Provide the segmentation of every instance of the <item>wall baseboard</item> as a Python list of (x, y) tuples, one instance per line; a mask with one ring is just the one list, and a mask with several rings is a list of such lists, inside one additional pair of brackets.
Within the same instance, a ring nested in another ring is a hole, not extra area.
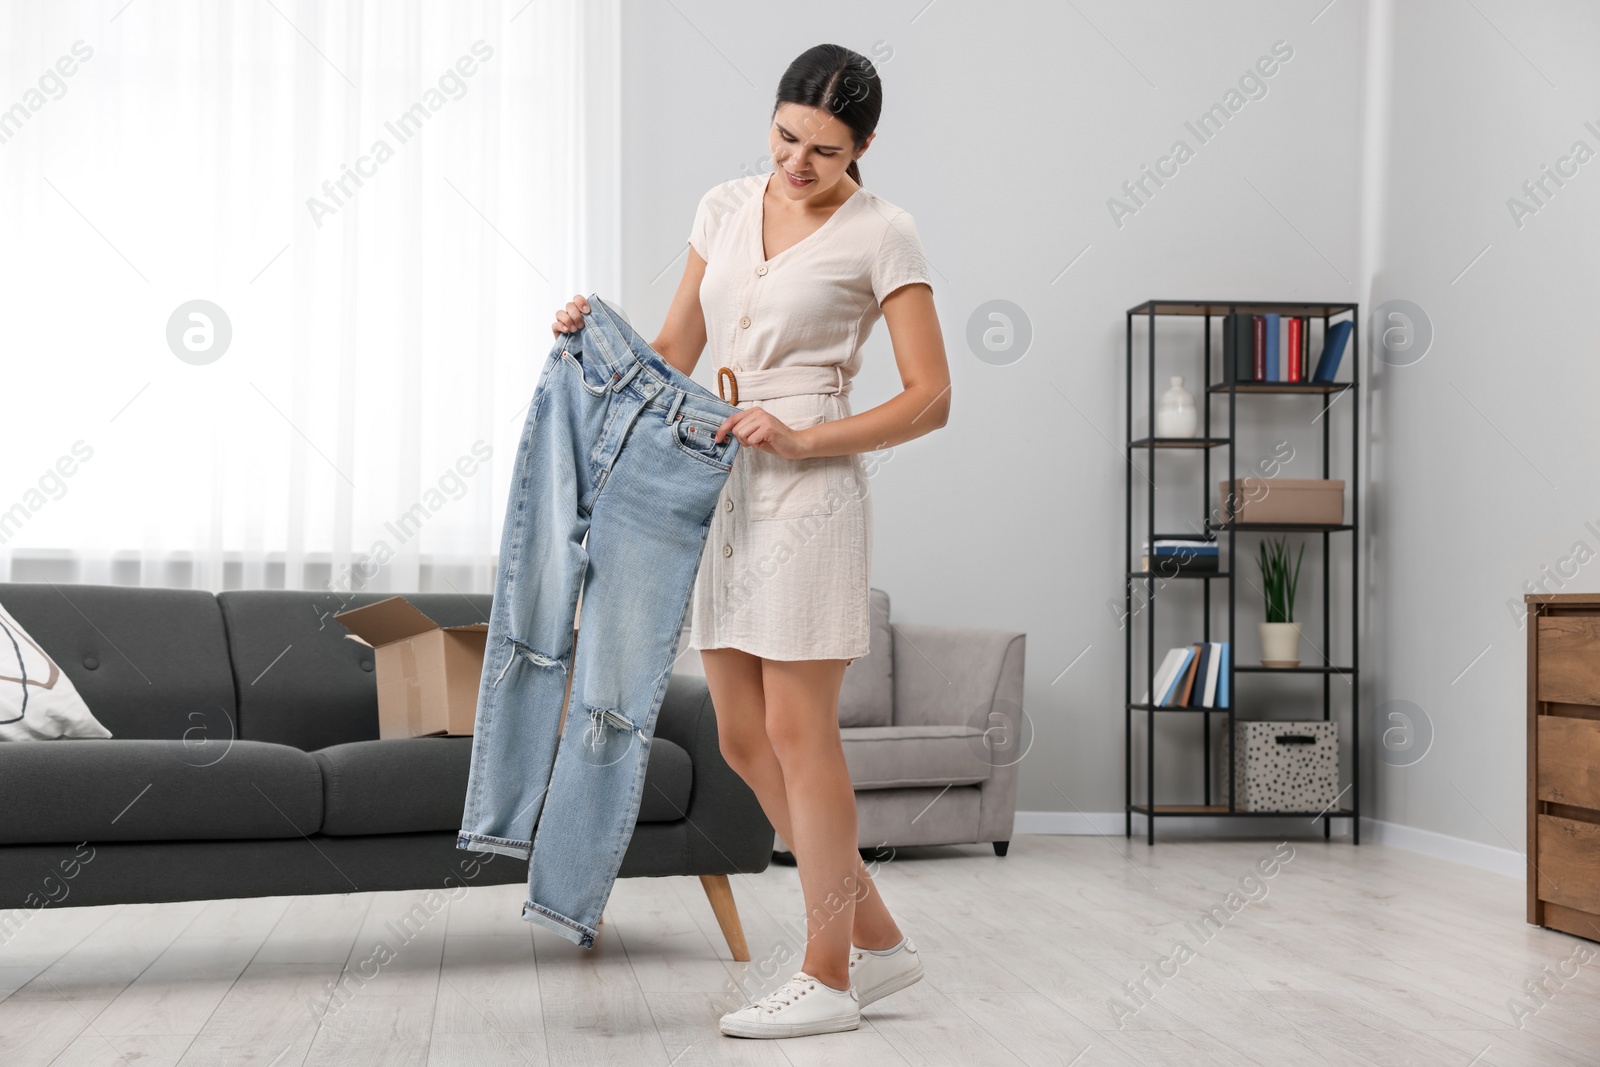
[(1494, 846), (1401, 824), (1363, 818), (1363, 839), (1402, 848), (1510, 877), (1526, 883), (1527, 861), (1525, 855), (1513, 849)]
[[(1526, 858), (1518, 851), (1363, 816), (1361, 841), (1401, 848), (1524, 881), (1526, 876)], [(1306, 820), (1299, 817), (1238, 819), (1197, 817), (1163, 819), (1157, 830), (1157, 844), (1164, 840), (1228, 837), (1247, 838), (1281, 837), (1294, 839), (1322, 836), (1321, 820)], [(1099, 835), (1124, 839), (1125, 815), (1120, 812), (1089, 812), (1017, 811), (1013, 830), (1019, 834)], [(1334, 819), (1332, 841), (1350, 836), (1350, 819)], [(1134, 816), (1133, 841), (1139, 841), (1145, 834), (1145, 818)]]

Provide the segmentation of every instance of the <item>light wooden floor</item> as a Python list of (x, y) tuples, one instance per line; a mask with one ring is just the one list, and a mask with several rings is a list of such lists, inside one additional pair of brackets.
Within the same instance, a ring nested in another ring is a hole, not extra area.
[[(1250, 885), (1254, 865), (1273, 856), (1276, 840), (1143, 843), (1140, 837), (1018, 837), (1004, 859), (987, 847), (906, 849), (874, 871), (888, 902), (925, 957), (926, 980), (867, 1009), (859, 1032), (782, 1041), (749, 1041), (720, 1036), (716, 1018), (742, 1001), (733, 983), (749, 969), (767, 966), (766, 992), (800, 966), (783, 952), (803, 908), (794, 867), (733, 879), (753, 961), (732, 964), (697, 879), (624, 879), (617, 884), (595, 950), (585, 950), (519, 918), (521, 885), (476, 888), (408, 931), (400, 924), (423, 894), (388, 893), (39, 911), (0, 953), (0, 1063), (8, 1067), (120, 1064), (399, 1065), (592, 1064), (834, 1064), (1401, 1065), (1593, 1065), (1600, 1059), (1600, 959), (1576, 950), (1598, 944), (1525, 925), (1521, 882), (1382, 846), (1302, 838), (1272, 878)], [(346, 992), (321, 1019), (308, 1006), (347, 968)], [(1225, 905), (1238, 892), (1221, 928), (1199, 929), (1202, 913)], [(1146, 1002), (1141, 1006), (1123, 987), (1145, 976)], [(1546, 982), (1545, 1004), (1528, 996), (1528, 981)], [(380, 939), (396, 951), (368, 964)], [(1528, 1012), (1518, 1028), (1511, 1005)]]

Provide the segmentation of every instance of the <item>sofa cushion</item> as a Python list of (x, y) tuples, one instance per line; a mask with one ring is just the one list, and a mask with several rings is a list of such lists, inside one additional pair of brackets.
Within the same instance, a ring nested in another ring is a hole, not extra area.
[(864, 727), (887, 726), (893, 722), (893, 684), (894, 640), (889, 621), (889, 597), (883, 590), (872, 589), (869, 596), (871, 617), (869, 627), (869, 650), (867, 655), (851, 662), (844, 671), (839, 698), (839, 722), (841, 727)]
[[(224, 622), (238, 696), (240, 737), (289, 745), (311, 751), (351, 742), (379, 739), (374, 650), (352, 639), (334, 614), (389, 598), (389, 593), (336, 594), (327, 592), (275, 590), (232, 590), (215, 594)], [(406, 593), (405, 599), (444, 627), (489, 621), (491, 594)]]
[(0, 807), (7, 815), (0, 823), (0, 844), (263, 838), (298, 837), (316, 832), (322, 821), (322, 782), (318, 766), (311, 756), (292, 747), (245, 741), (215, 742), (203, 738), (196, 742), (141, 739), (60, 740), (0, 746)]
[(109, 738), (112, 734), (94, 716), (66, 673), (55, 660), (0, 604), (0, 741), (48, 740), (62, 738)]
[(973, 784), (987, 780), (993, 767), (987, 758), (982, 731), (966, 724), (845, 728), (840, 730), (851, 782), (857, 790)]
[[(461, 830), (469, 774), (472, 736), (388, 739), (337, 744), (310, 754), (321, 767), (323, 787), (323, 834), (346, 836)], [(645, 784), (637, 822), (672, 822), (688, 809), (693, 779), (691, 758), (682, 747), (658, 737), (652, 739)]]
[(235, 736), (235, 697), (222, 618), (214, 595), (209, 591), (98, 585), (69, 585), (46, 583), (0, 583), (0, 604), (57, 663), (97, 719), (118, 740), (143, 739), (198, 740), (224, 745)]

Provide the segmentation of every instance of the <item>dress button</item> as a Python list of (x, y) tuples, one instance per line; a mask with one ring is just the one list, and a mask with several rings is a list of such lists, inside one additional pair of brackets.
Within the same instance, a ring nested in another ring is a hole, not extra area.
[(750, 324), (750, 320), (748, 316), (740, 318), (739, 323), (742, 328), (748, 328)]
[(731, 550), (731, 545), (724, 544), (722, 551), (724, 557), (731, 556), (732, 548)]
[(733, 503), (731, 499), (725, 501), (725, 510), (730, 511), (733, 509)]
[(756, 273), (760, 276), (764, 276), (767, 272), (767, 268), (764, 264), (756, 269)]

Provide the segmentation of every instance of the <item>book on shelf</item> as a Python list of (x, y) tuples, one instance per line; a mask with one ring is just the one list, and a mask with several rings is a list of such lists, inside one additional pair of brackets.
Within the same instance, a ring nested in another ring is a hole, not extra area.
[(1141, 572), (1172, 575), (1183, 573), (1221, 573), (1217, 556), (1202, 556), (1184, 557), (1158, 554), (1153, 560), (1147, 555), (1141, 557), (1140, 566)]
[(1302, 333), (1305, 323), (1304, 317), (1296, 316), (1287, 319), (1286, 340), (1287, 361), (1285, 375), (1285, 381), (1298, 382), (1302, 380)]
[(1216, 649), (1214, 645), (1208, 645), (1209, 653), (1205, 666), (1204, 685), (1198, 706), (1212, 706), (1216, 690), (1217, 671), (1220, 663), (1220, 651)]
[(1241, 382), (1253, 380), (1253, 349), (1251, 316), (1235, 312), (1224, 317), (1223, 326), (1224, 374), (1228, 382)]
[(1296, 383), (1334, 381), (1353, 326), (1349, 319), (1330, 324), (1325, 332), (1323, 350), (1312, 372), (1310, 316), (1282, 316), (1272, 313), (1256, 315), (1235, 312), (1223, 317), (1223, 380), (1232, 383), (1267, 382)]
[(1264, 381), (1284, 381), (1280, 367), (1280, 314), (1268, 313), (1258, 317), (1263, 321), (1265, 353), (1264, 359), (1265, 367)]
[[(1174, 648), (1168, 652), (1154, 678), (1154, 690), (1160, 697), (1153, 702), (1158, 706), (1166, 706), (1167, 697), (1181, 667), (1191, 650), (1184, 648)], [(1147, 689), (1140, 703), (1145, 704), (1151, 703), (1151, 691)]]
[(1183, 706), (1194, 707), (1204, 706), (1202, 699), (1208, 674), (1208, 661), (1212, 656), (1209, 643), (1195, 644), (1196, 655), (1193, 660), (1192, 684), (1188, 685), (1188, 690), (1183, 701)]
[[(1218, 551), (1219, 543), (1212, 537), (1190, 537), (1158, 538), (1154, 541), (1156, 554), (1171, 554), (1199, 552), (1209, 552), (1214, 554)], [(1148, 540), (1143, 543), (1146, 550), (1150, 550), (1151, 544)]]
[(1222, 643), (1221, 656), (1221, 664), (1219, 669), (1218, 690), (1218, 703), (1214, 706), (1226, 708), (1230, 706), (1229, 682), (1231, 675), (1231, 646), (1227, 643)]
[[(1188, 646), (1170, 649), (1154, 677), (1154, 691), (1159, 695), (1153, 706), (1162, 707), (1227, 708), (1229, 649), (1228, 642), (1198, 642)], [(1140, 704), (1151, 704), (1150, 690), (1146, 690)]]
[(1198, 538), (1192, 539), (1156, 539), (1153, 550), (1149, 541), (1145, 541), (1141, 569), (1145, 571), (1159, 571), (1166, 573), (1197, 571), (1213, 573), (1219, 570), (1219, 545), (1215, 540)]
[(1252, 350), (1253, 358), (1252, 369), (1253, 381), (1268, 381), (1266, 370), (1266, 340), (1265, 319), (1260, 315), (1251, 316), (1252, 330)]
[(1323, 382), (1333, 382), (1342, 358), (1342, 354), (1353, 328), (1350, 320), (1341, 320), (1328, 328), (1323, 351), (1312, 380)]
[(1188, 706), (1189, 700), (1189, 694), (1198, 662), (1200, 649), (1198, 645), (1193, 645), (1187, 650), (1188, 654), (1185, 659), (1185, 664), (1169, 697), (1169, 702), (1172, 706), (1183, 707)]

